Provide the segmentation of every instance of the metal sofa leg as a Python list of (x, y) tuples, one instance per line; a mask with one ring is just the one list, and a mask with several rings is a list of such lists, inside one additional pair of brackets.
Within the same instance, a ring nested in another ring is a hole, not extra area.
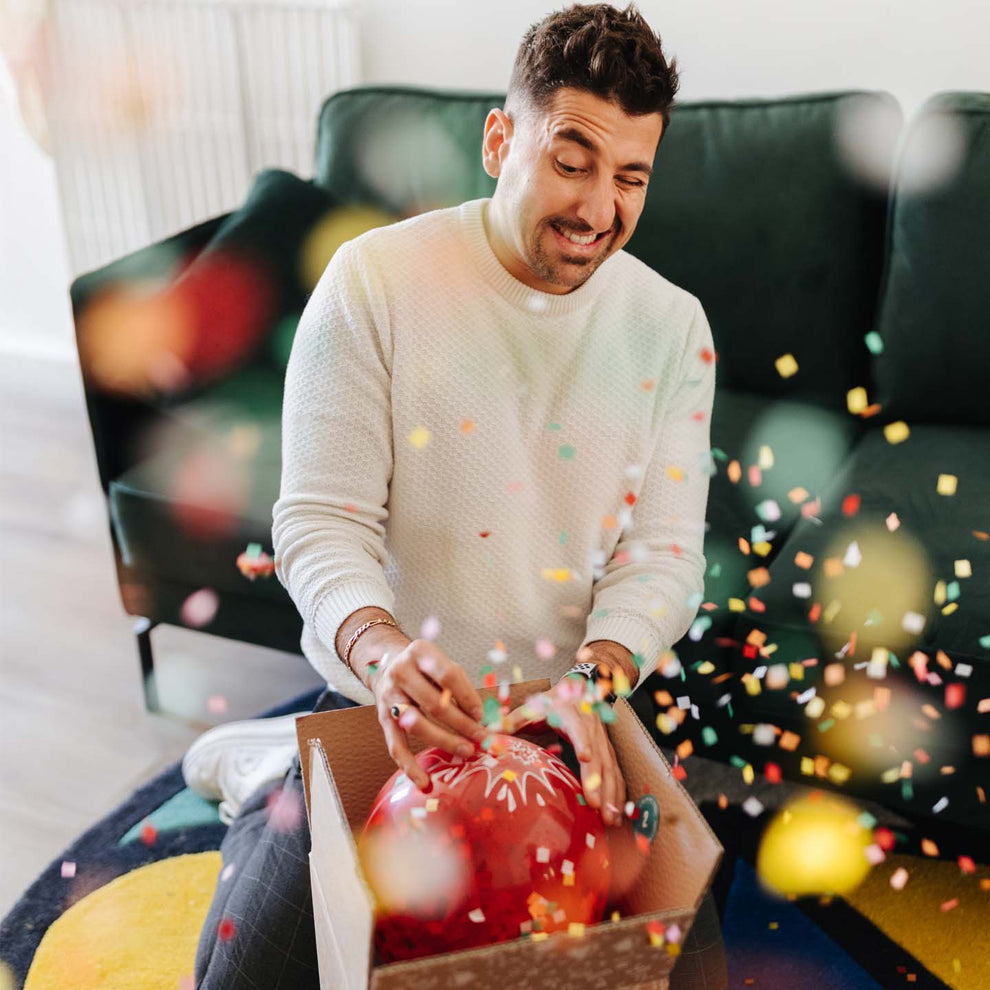
[(160, 708), (155, 677), (151, 638), (150, 634), (152, 629), (158, 624), (145, 617), (139, 617), (134, 624), (134, 630), (137, 640), (146, 710), (150, 713), (160, 713)]

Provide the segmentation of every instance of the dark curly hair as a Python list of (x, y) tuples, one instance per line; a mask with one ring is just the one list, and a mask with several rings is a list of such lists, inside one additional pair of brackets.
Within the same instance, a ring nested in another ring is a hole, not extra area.
[(605, 100), (616, 101), (628, 116), (640, 116), (660, 112), (663, 122), (661, 137), (666, 134), (679, 83), (675, 58), (667, 61), (661, 47), (661, 42), (632, 2), (621, 11), (608, 4), (573, 5), (547, 15), (529, 27), (523, 38), (514, 62), (503, 110), (511, 117), (534, 117), (550, 110), (556, 89), (571, 87), (589, 92)]

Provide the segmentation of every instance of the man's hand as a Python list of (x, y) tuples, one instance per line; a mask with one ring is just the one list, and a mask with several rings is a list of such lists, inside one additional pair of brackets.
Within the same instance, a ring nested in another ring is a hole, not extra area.
[[(474, 754), (489, 732), (480, 722), (483, 712), (482, 700), (462, 666), (448, 658), (441, 648), (430, 640), (419, 639), (409, 642), (407, 646), (379, 667), (370, 683), (390, 757), (423, 792), (431, 786), (430, 777), (412, 754), (406, 736), (414, 736), (426, 745), (439, 747), (450, 754), (458, 753), (465, 757)], [(392, 705), (399, 705), (402, 713), (398, 719), (392, 718)]]
[(500, 731), (511, 734), (526, 726), (546, 723), (570, 741), (581, 764), (582, 788), (590, 806), (598, 808), (606, 825), (619, 825), (622, 820), (622, 809), (626, 800), (625, 784), (605, 726), (586, 694), (594, 685), (584, 677), (565, 677), (548, 691), (532, 695), (523, 704), (506, 715)]

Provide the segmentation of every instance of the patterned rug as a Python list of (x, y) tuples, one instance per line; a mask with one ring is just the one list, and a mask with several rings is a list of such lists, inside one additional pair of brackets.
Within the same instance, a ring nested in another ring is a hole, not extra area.
[[(199, 935), (221, 867), (219, 847), (226, 828), (218, 819), (216, 804), (199, 798), (185, 787), (179, 762), (136, 791), (124, 804), (90, 828), (47, 867), (0, 924), (0, 990), (193, 990), (193, 962)], [(764, 821), (747, 813), (731, 787), (718, 780), (719, 803), (694, 797), (728, 851), (717, 884), (732, 987), (808, 987), (849, 990), (896, 986), (979, 988), (990, 986), (990, 954), (986, 950), (985, 933), (990, 929), (990, 868), (946, 849), (933, 851), (921, 838), (902, 833), (893, 851), (846, 898), (785, 900), (765, 891), (753, 865)], [(263, 714), (270, 717), (313, 708), (319, 693), (311, 692)], [(693, 761), (692, 779), (726, 773), (721, 764)]]

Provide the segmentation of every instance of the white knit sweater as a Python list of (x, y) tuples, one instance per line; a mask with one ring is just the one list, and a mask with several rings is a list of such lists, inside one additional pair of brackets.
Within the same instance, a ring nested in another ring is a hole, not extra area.
[(488, 669), (502, 682), (548, 677), (553, 684), (571, 667), (581, 644), (600, 639), (616, 641), (635, 653), (642, 683), (690, 626), (703, 599), (705, 514), (711, 473), (710, 420), (715, 382), (714, 345), (699, 300), (623, 250), (611, 255), (582, 287), (563, 295), (536, 292), (507, 272), (492, 250), (483, 223), (489, 199), (477, 199), (368, 231), (337, 250), (308, 301), (298, 326), (284, 383), (281, 493), (272, 510), (275, 572), (305, 620), (300, 648), (328, 685), (363, 705), (375, 699), (335, 653), (335, 637), (342, 622), (360, 606), (389, 610), (409, 638), (428, 636), (480, 686)]

